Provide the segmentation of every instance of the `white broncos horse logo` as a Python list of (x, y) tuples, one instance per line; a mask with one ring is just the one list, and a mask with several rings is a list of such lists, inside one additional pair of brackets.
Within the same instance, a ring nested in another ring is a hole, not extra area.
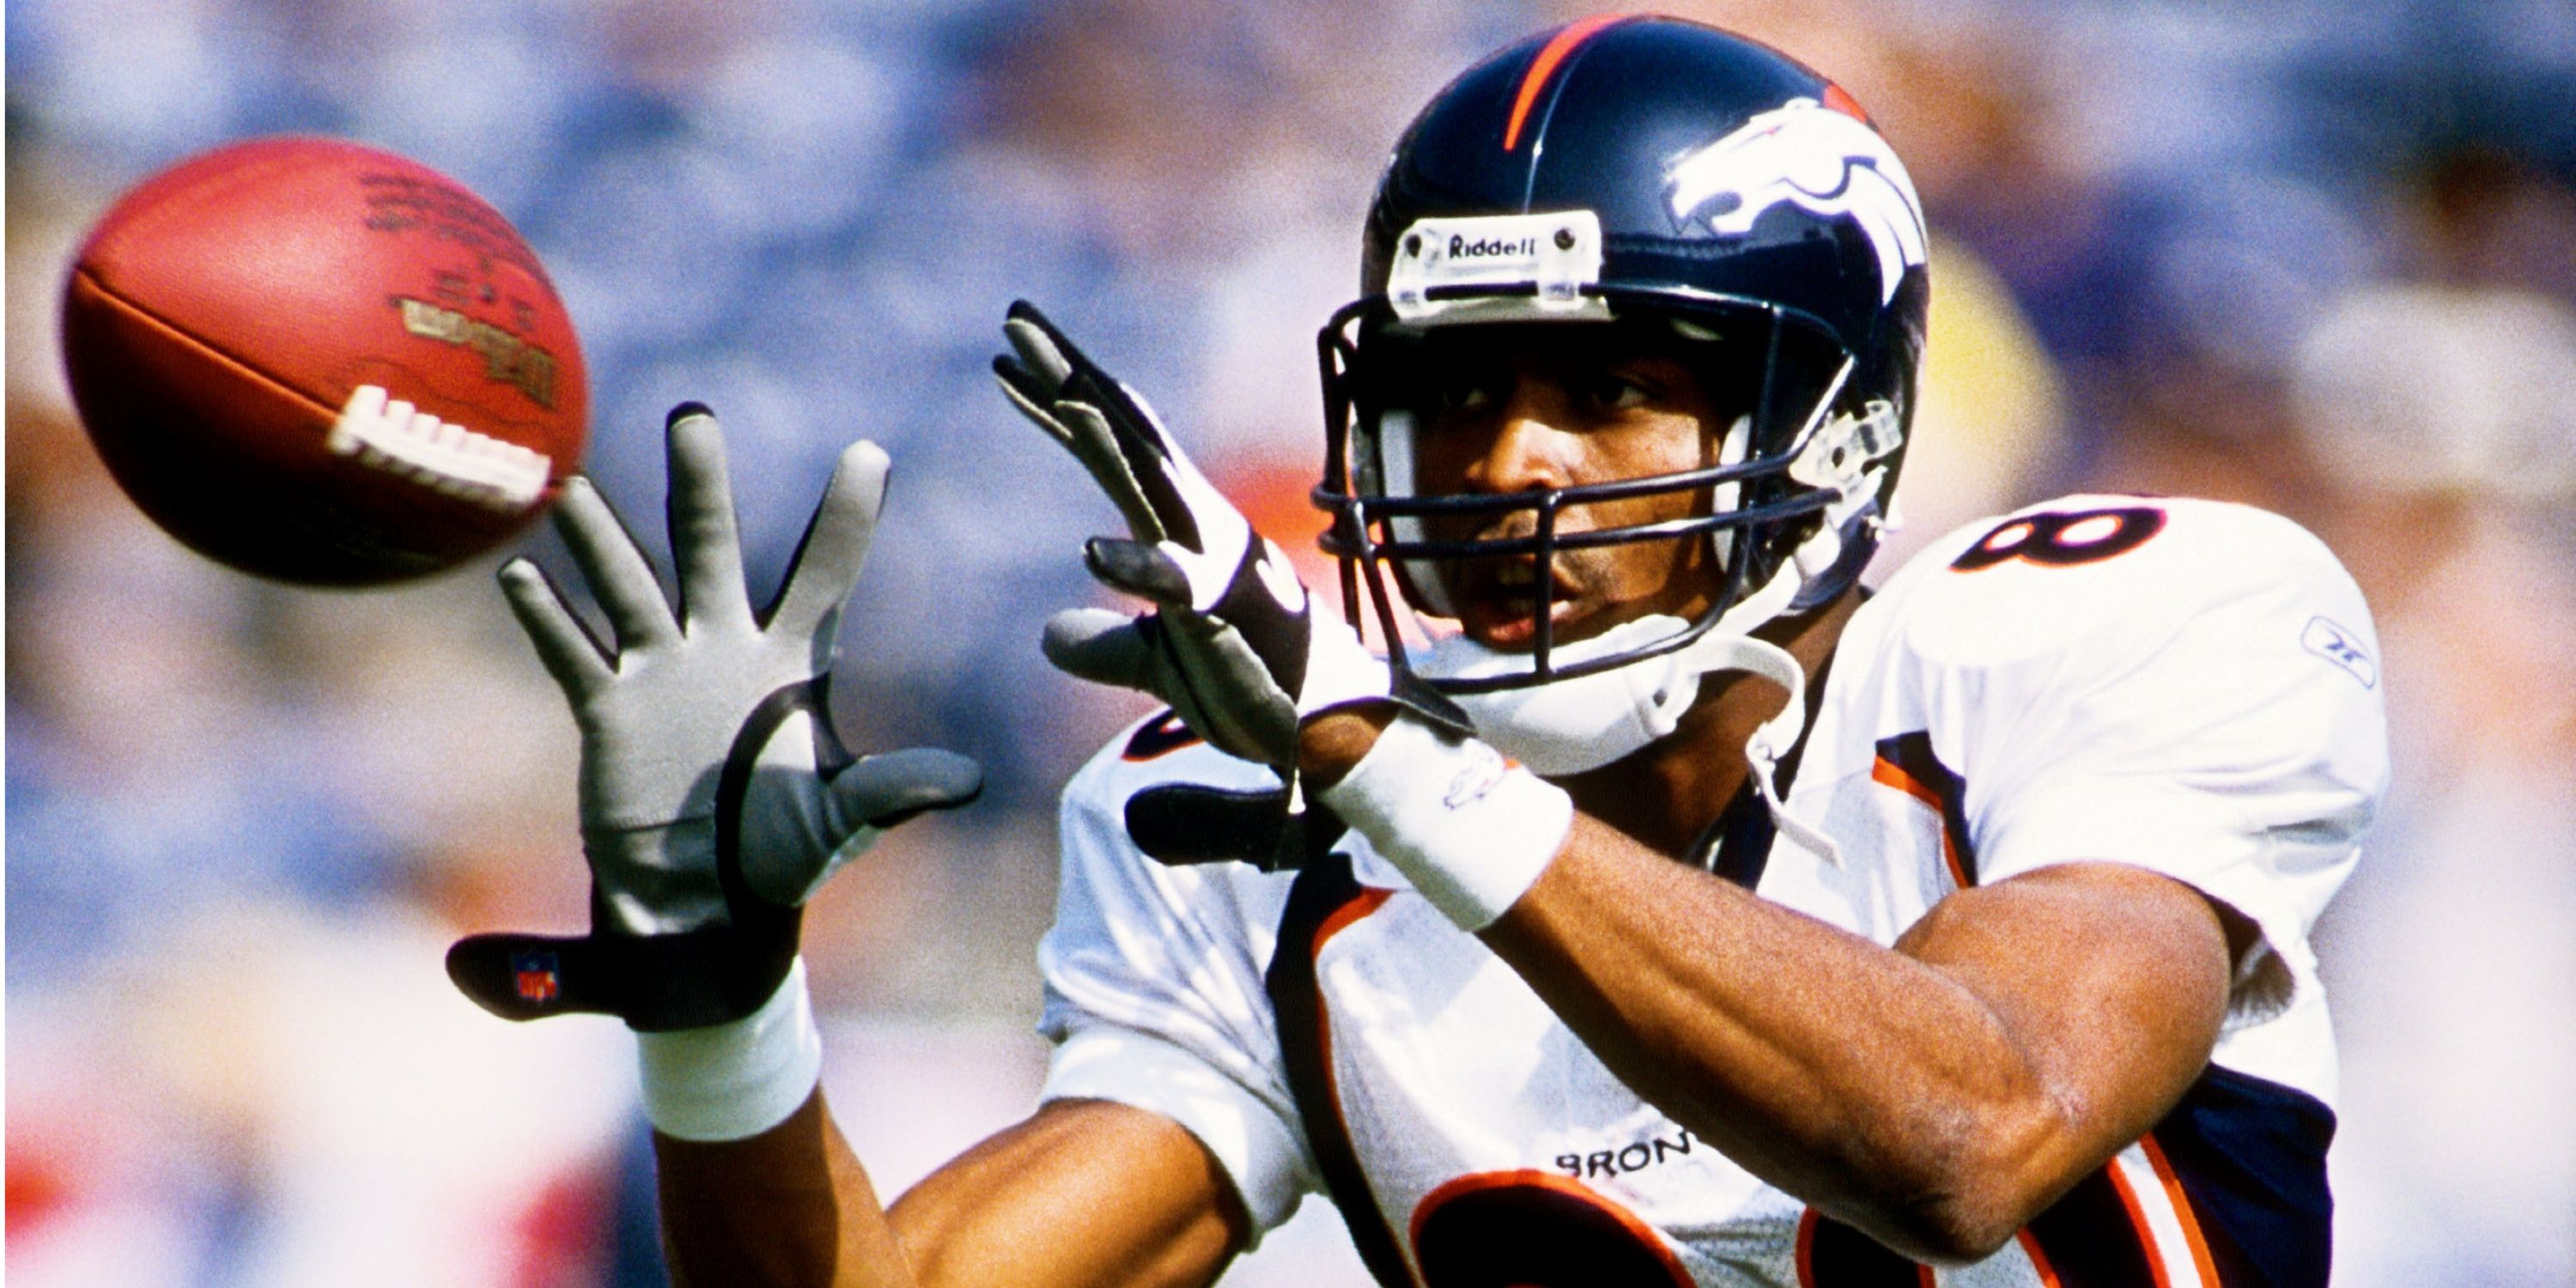
[[(1883, 304), (1892, 298), (1907, 267), (1925, 263), (1926, 235), (1920, 204), (1906, 169), (1878, 133), (1861, 121), (1806, 97), (1755, 116), (1732, 133), (1683, 157), (1669, 172), (1668, 197), (1674, 219), (1687, 223), (1696, 217), (1719, 236), (1749, 233), (1760, 215), (1785, 201), (1822, 217), (1850, 216), (1876, 248)], [(1711, 213), (1708, 207), (1727, 195), (1736, 199), (1731, 206)]]

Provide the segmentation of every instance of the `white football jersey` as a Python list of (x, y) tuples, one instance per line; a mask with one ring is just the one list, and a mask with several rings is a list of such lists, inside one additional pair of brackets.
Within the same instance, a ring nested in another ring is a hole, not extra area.
[(1265, 873), (1239, 862), (1167, 867), (1140, 854), (1123, 824), (1128, 798), (1158, 784), (1272, 787), (1269, 771), (1212, 752), (1166, 716), (1145, 723), (1086, 767), (1065, 791), (1059, 920), (1040, 948), (1048, 994), (1041, 1029), (1058, 1043), (1046, 1094), (1127, 1101), (1171, 1116), (1204, 1142), (1238, 1186), (1258, 1232), (1282, 1222), (1308, 1191), (1331, 1194), (1381, 1280), (1428, 1285), (2154, 1285), (2323, 1284), (2328, 1240), (2324, 1150), (2333, 1130), (2334, 1050), (2307, 934), (2352, 865), (2388, 773), (2374, 635), (2360, 592), (2319, 541), (2276, 515), (2205, 501), (2085, 495), (1966, 527), (1925, 550), (1852, 617), (1818, 694), (1784, 807), (1834, 842), (1829, 856), (1778, 833), (1750, 791), (1730, 807), (1696, 857), (1724, 880), (1886, 945), (1950, 892), (2073, 860), (2132, 863), (2189, 882), (2257, 927), (2211, 1067), (2171, 1115), (1983, 1263), (1937, 1270), (1916, 1265), (1744, 1171), (1621, 1085), (1503, 962), (1444, 918), (1356, 834), (1300, 872)]

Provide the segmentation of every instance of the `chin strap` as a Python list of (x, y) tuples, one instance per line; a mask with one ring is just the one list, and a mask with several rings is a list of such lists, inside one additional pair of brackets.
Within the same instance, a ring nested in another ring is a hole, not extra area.
[[(1715, 670), (1740, 669), (1778, 678), (1738, 660), (1743, 654), (1740, 645), (1753, 642), (1750, 632), (1785, 614), (1806, 580), (1794, 561), (1786, 561), (1761, 588), (1724, 612), (1705, 634), (1677, 652), (1667, 664), (1671, 681), (1666, 687), (1666, 700), (1654, 715), (1659, 737), (1670, 732), (1697, 697), (1699, 677)], [(1803, 675), (1799, 672), (1795, 683), (1803, 685)], [(1793, 674), (1798, 672), (1795, 662), (1789, 661)]]
[[(1845, 528), (1855, 522), (1884, 530), (1895, 524), (1874, 511), (1887, 467), (1877, 463), (1901, 446), (1904, 436), (1893, 403), (1873, 398), (1859, 415), (1838, 415), (1814, 435), (1787, 472), (1797, 482), (1833, 491), (1837, 497), (1822, 514), (1817, 532), (1802, 543), (1768, 584), (1723, 615), (1710, 631), (1676, 658), (1676, 672), (1687, 666), (1693, 675), (1720, 670), (1741, 670), (1770, 680), (1787, 690), (1788, 702), (1778, 715), (1756, 728), (1744, 750), (1758, 790), (1780, 832), (1828, 862), (1839, 865), (1838, 849), (1832, 839), (1785, 811), (1777, 783), (1778, 766), (1806, 730), (1806, 678), (1803, 667), (1785, 649), (1749, 634), (1762, 624), (1805, 605), (1793, 603), (1803, 588), (1843, 560)], [(1696, 681), (1675, 687), (1696, 691)]]
[(1806, 730), (1806, 676), (1800, 663), (1782, 647), (1748, 635), (1725, 638), (1711, 648), (1708, 670), (1741, 670), (1772, 681), (1787, 690), (1788, 702), (1780, 713), (1756, 728), (1745, 744), (1745, 754), (1756, 786), (1779, 832), (1828, 862), (1839, 866), (1838, 848), (1828, 836), (1786, 811), (1777, 783), (1778, 766)]
[(1759, 590), (1728, 610), (1708, 632), (1666, 661), (1669, 677), (1664, 701), (1648, 716), (1658, 738), (1670, 732), (1697, 696), (1700, 676), (1716, 671), (1739, 670), (1771, 681), (1787, 691), (1788, 701), (1780, 713), (1758, 727), (1745, 743), (1745, 754), (1757, 788), (1780, 833), (1829, 862), (1839, 865), (1838, 847), (1826, 834), (1791, 815), (1784, 806), (1777, 782), (1778, 764), (1797, 744), (1806, 727), (1806, 677), (1803, 666), (1783, 648), (1748, 633), (1783, 614), (1806, 580), (1793, 560), (1789, 561)]

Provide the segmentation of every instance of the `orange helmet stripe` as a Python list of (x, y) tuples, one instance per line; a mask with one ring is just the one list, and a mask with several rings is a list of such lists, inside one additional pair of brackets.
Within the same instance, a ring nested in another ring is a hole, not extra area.
[(1503, 146), (1506, 152), (1514, 150), (1529, 111), (1542, 88), (1555, 70), (1580, 44), (1605, 27), (1634, 15), (1624, 13), (1598, 15), (1572, 23), (1558, 32), (1540, 51), (1525, 75), (1508, 121)]
[(1874, 122), (1856, 99), (1838, 84), (1828, 82), (1823, 92), (1822, 104), (1826, 107), (1852, 117), (1875, 128)]

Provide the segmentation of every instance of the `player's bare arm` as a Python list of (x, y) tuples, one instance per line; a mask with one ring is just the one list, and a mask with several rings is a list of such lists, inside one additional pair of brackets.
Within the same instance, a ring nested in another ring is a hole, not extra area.
[(2157, 1123), (2204, 1068), (2225, 1010), (2228, 956), (2220, 923), (2205, 898), (2166, 877), (2117, 865), (2069, 865), (1954, 894), (1889, 950), (1637, 847), (1621, 835), (1582, 819), (1556, 865), (1484, 937), (1623, 1080), (1754, 1172), (1917, 1258), (1973, 1262), (1993, 1252), (2074, 1184)]
[(819, 1091), (780, 1124), (742, 1141), (694, 1142), (656, 1134), (655, 1147), (667, 1257), (676, 1284), (687, 1285), (963, 1286), (968, 1285), (1199, 1285), (1213, 1281), (1244, 1241), (1244, 1216), (1227, 1182), (1195, 1139), (1168, 1120), (1142, 1109), (1100, 1101), (1057, 1100), (942, 1167), (885, 1209)]
[[(1991, 1252), (2063, 1191), (2154, 1124), (2205, 1066), (2226, 1008), (2233, 946), (2214, 904), (2189, 886), (2136, 868), (2076, 862), (1950, 896), (1890, 948), (1814, 920), (1674, 859), (1708, 817), (1675, 801), (1728, 799), (1744, 779), (1742, 758), (1675, 755), (1670, 745), (1638, 758), (1627, 775), (1598, 773), (1572, 783), (1580, 811), (1542, 875), (1482, 935), (1625, 1082), (1741, 1163), (1913, 1256), (1970, 1261)], [(1309, 722), (1303, 741), (1307, 782), (1326, 791), (1371, 748), (1393, 713), (1347, 708)], [(1740, 681), (1711, 696), (1680, 736), (1730, 746), (1779, 705), (1778, 689)], [(1847, 600), (1816, 614), (1788, 647), (1820, 661), (1853, 605)], [(1668, 820), (1658, 847), (1638, 839), (1639, 821)]]
[(663, 1241), (669, 1273), (676, 1286), (746, 1282), (767, 1285), (907, 1285), (916, 1281), (867, 1173), (841, 1135), (819, 1090), (779, 1123), (746, 1139), (691, 1142), (657, 1132), (653, 1140)]
[[(1951, 895), (1889, 948), (1825, 924), (1685, 864), (1586, 814), (1580, 814), (1539, 880), (1482, 935), (1626, 1083), (1748, 1168), (1912, 1256), (1948, 1262), (1979, 1260), (2163, 1116), (2206, 1064), (2226, 1009), (2232, 946), (2216, 908), (2199, 892), (2158, 874), (2120, 865), (2072, 863)], [(1318, 721), (1308, 741), (1325, 749), (1307, 768), (1326, 787), (1374, 737), (1364, 716), (1341, 712)]]
[(1051, 1101), (1029, 1120), (980, 1144), (905, 1194), (892, 1208), (893, 1222), (921, 1284), (1200, 1285), (1213, 1281), (1244, 1245), (1247, 1233), (1245, 1212), (1222, 1171), (1194, 1137), (1160, 1114), (1111, 1101), (1073, 1099)]

